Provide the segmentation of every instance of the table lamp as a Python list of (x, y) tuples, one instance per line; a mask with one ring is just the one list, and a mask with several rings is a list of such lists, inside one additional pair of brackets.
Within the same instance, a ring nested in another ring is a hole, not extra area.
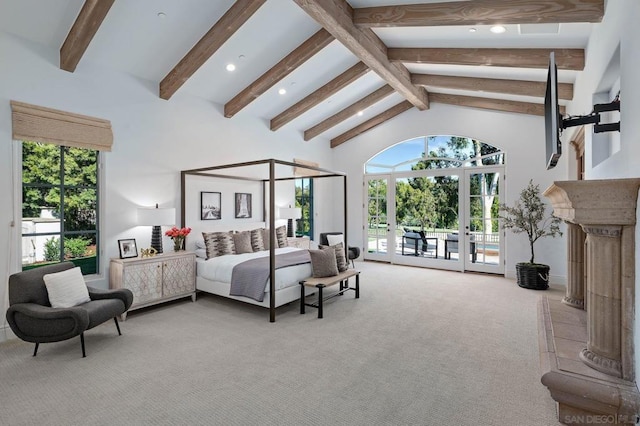
[(157, 250), (157, 254), (163, 253), (161, 225), (175, 225), (175, 208), (159, 208), (157, 203), (155, 208), (138, 208), (138, 225), (152, 226), (151, 247)]
[(279, 214), (281, 219), (287, 219), (287, 237), (293, 237), (294, 235), (293, 220), (296, 219), (301, 218), (301, 208), (297, 207), (293, 208), (290, 206), (288, 207), (283, 207), (279, 209)]

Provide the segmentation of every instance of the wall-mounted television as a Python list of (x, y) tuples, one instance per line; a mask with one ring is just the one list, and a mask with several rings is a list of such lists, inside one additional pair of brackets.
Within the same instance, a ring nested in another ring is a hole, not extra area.
[(562, 117), (559, 111), (558, 98), (557, 65), (556, 67), (554, 52), (550, 52), (550, 58), (546, 85), (545, 104), (545, 123), (546, 145), (546, 166), (547, 170), (551, 169), (555, 167), (561, 155), (562, 151), (560, 136), (562, 129)]

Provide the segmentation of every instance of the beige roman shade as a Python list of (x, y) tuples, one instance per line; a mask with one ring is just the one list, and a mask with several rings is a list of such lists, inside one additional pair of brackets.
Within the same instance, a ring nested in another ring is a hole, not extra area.
[[(320, 172), (314, 170), (298, 167), (294, 167), (294, 176), (315, 176), (320, 174)], [(319, 164), (314, 162), (298, 159), (294, 159), (294, 163), (314, 167), (319, 167)]]
[(113, 136), (110, 121), (24, 103), (11, 100), (12, 116), (12, 136), (14, 140), (24, 140), (105, 151), (111, 151)]

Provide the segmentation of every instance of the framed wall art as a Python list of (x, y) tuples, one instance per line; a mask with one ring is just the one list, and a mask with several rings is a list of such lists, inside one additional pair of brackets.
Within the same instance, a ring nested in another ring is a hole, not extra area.
[(221, 220), (221, 192), (201, 192), (201, 220)]
[(138, 255), (136, 243), (135, 239), (119, 239), (118, 242), (119, 251), (121, 259), (137, 257)]
[(235, 193), (235, 218), (252, 218), (252, 194), (248, 193)]

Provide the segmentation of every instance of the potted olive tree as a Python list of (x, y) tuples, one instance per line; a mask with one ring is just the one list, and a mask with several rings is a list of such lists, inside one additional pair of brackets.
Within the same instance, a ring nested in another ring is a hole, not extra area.
[(515, 233), (526, 233), (529, 239), (531, 255), (529, 262), (521, 262), (516, 264), (517, 283), (520, 287), (543, 290), (548, 288), (549, 274), (550, 269), (548, 265), (535, 263), (534, 243), (540, 238), (562, 236), (559, 226), (561, 219), (551, 216), (546, 216), (545, 206), (540, 197), (539, 185), (534, 185), (531, 179), (528, 186), (521, 191), (520, 197), (512, 208), (505, 205), (500, 205), (504, 228), (510, 229)]

